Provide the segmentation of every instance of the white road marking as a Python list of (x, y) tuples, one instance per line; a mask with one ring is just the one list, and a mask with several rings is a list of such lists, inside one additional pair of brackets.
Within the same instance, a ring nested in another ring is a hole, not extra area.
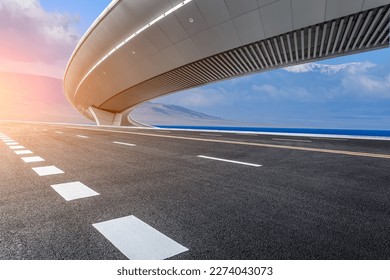
[(76, 135), (77, 137), (82, 138), (90, 138), (88, 136), (80, 135)]
[[(67, 128), (92, 131), (101, 131), (122, 134), (141, 135), (151, 137), (164, 138), (185, 140), (189, 141), (219, 143), (225, 144), (240, 145), (256, 147), (272, 148), (279, 149), (283, 149), (314, 152), (333, 154), (342, 155), (362, 157), (379, 158), (390, 159), (390, 154), (371, 153), (351, 151), (339, 150), (326, 149), (306, 147), (292, 146), (272, 144), (259, 143), (240, 141), (225, 140), (213, 139), (209, 139), (193, 137), (166, 135), (136, 132), (114, 130), (110, 129), (100, 129), (84, 127), (67, 126)], [(383, 138), (385, 140), (389, 138)]]
[(80, 182), (72, 182), (70, 183), (65, 183), (61, 184), (51, 185), (52, 188), (67, 201), (94, 196), (101, 195)]
[(257, 136), (257, 134), (251, 133), (235, 133), (236, 135), (247, 136)]
[(223, 135), (215, 134), (202, 133), (199, 135), (204, 136), (209, 136), (220, 137)]
[(64, 172), (58, 168), (54, 166), (43, 166), (45, 167), (40, 167), (32, 168), (39, 176), (43, 176), (54, 175), (66, 173)]
[(14, 140), (10, 139), (6, 140), (3, 140), (4, 143), (16, 142)]
[(41, 162), (45, 161), (44, 159), (38, 156), (33, 156), (35, 157), (22, 157), (22, 160), (26, 163), (30, 163)]
[(209, 159), (213, 160), (226, 162), (238, 164), (250, 166), (255, 167), (261, 167), (262, 165), (250, 163), (243, 162), (231, 160), (223, 159), (219, 158), (211, 157), (200, 155), (197, 156), (200, 158)]
[(18, 142), (10, 142), (8, 143), (4, 143), (8, 146), (20, 145), (19, 144)]
[(337, 141), (348, 141), (348, 139), (336, 138), (332, 138), (328, 137), (330, 138), (317, 137), (313, 137), (309, 139), (318, 140), (322, 140)]
[(41, 130), (44, 132), (45, 132), (49, 131), (46, 129)]
[(272, 138), (272, 140), (277, 141), (287, 141), (292, 142), (290, 141), (295, 142), (303, 142), (310, 143), (313, 141), (309, 140), (294, 139), (280, 138)]
[(117, 142), (115, 141), (112, 143), (116, 144), (129, 146), (133, 146), (133, 147), (137, 145), (134, 144), (121, 142)]
[(99, 223), (93, 224), (94, 227), (129, 259), (138, 260), (160, 260), (168, 258), (189, 250), (187, 248), (181, 245), (134, 216), (128, 216), (126, 217), (120, 218)]
[(33, 152), (29, 150), (16, 150), (18, 151), (14, 151), (17, 155), (21, 155), (32, 154)]
[(63, 132), (59, 131), (55, 131), (55, 133), (59, 134), (63, 134)]
[(21, 149), (25, 149), (25, 147), (20, 145), (18, 146), (9, 146), (10, 149), (14, 150)]

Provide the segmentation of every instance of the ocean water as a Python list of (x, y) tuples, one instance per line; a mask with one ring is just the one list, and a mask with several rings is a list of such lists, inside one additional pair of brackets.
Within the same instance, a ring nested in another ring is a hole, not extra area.
[(217, 131), (215, 130), (224, 131), (232, 131), (255, 132), (275, 133), (308, 134), (320, 134), (335, 135), (358, 136), (384, 137), (390, 137), (390, 130), (366, 130), (344, 129), (326, 129), (304, 128), (280, 128), (258, 127), (225, 127), (203, 126), (174, 126), (158, 125), (154, 126), (160, 128), (183, 129), (191, 129), (204, 130)]

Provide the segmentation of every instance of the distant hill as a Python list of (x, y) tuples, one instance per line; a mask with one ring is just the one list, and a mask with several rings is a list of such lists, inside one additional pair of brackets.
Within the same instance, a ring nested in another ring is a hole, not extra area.
[(219, 117), (208, 115), (179, 106), (150, 102), (146, 102), (136, 107), (131, 113), (131, 117), (138, 122), (151, 125), (177, 125), (200, 126), (252, 126), (257, 124), (246, 123), (223, 119)]
[(92, 123), (85, 118), (69, 104), (63, 93), (62, 86), (62, 80), (48, 77), (15, 73), (0, 72), (0, 120), (36, 121), (49, 122), (89, 123)]

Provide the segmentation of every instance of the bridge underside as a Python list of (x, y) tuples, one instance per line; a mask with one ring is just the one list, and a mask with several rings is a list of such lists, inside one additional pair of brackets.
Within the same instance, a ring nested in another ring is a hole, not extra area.
[(304, 28), (276, 36), (208, 57), (172, 70), (129, 88), (119, 93), (99, 106), (99, 109), (111, 112), (121, 113), (138, 104), (162, 95), (233, 77), (304, 63), (312, 61), (382, 48), (389, 46), (389, 24), (390, 4), (381, 7), (354, 14)]

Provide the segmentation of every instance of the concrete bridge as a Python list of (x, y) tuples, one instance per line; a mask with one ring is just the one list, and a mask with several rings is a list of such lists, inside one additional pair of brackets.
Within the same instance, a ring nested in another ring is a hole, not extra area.
[(389, 28), (390, 0), (193, 0), (114, 0), (96, 20), (78, 44), (68, 64), (64, 78), (64, 92), (71, 104), (86, 117), (101, 125), (138, 125), (128, 117), (128, 112), (138, 104), (163, 95), (238, 76), (339, 56), (383, 48), (389, 46)]

